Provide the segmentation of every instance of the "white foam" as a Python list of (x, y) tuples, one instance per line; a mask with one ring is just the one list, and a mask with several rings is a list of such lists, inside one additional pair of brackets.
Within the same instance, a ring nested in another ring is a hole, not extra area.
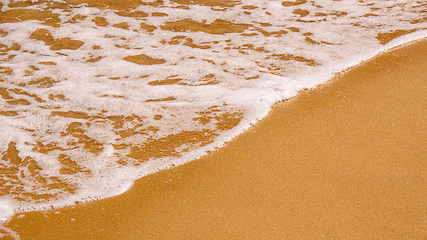
[[(83, 6), (72, 8), (71, 12), (55, 11), (60, 14), (61, 26), (57, 28), (34, 21), (1, 24), (0, 29), (9, 33), (2, 38), (2, 43), (8, 46), (17, 43), (22, 47), (1, 57), (0, 66), (12, 69), (11, 75), (1, 75), (6, 80), (0, 83), (14, 99), (25, 99), (30, 105), (10, 105), (7, 99), (0, 98), (0, 104), (9, 110), (18, 112), (17, 116), (0, 116), (0, 153), (6, 151), (10, 142), (14, 142), (20, 158), (31, 157), (41, 169), (38, 174), (49, 182), (53, 176), (76, 188), (72, 195), (64, 189), (50, 189), (34, 180), (26, 165), (18, 166), (22, 174), (17, 181), (24, 190), (34, 194), (51, 194), (55, 196), (46, 201), (28, 200), (24, 201), (12, 200), (20, 193), (11, 193), (10, 200), (4, 207), (5, 219), (15, 212), (45, 209), (70, 205), (79, 202), (114, 196), (127, 190), (136, 178), (193, 160), (229, 141), (267, 115), (273, 103), (295, 96), (302, 89), (312, 88), (329, 80), (335, 74), (391, 48), (427, 36), (427, 22), (410, 22), (419, 18), (424, 6), (398, 1), (337, 1), (315, 0), (298, 6), (284, 7), (281, 1), (260, 1), (244, 0), (238, 5), (216, 12), (209, 6), (190, 5), (190, 10), (174, 9), (175, 3), (166, 2), (164, 7), (139, 6), (137, 10), (146, 12), (149, 16), (141, 19), (119, 16), (112, 10), (102, 10)], [(188, 152), (178, 152), (188, 145), (175, 147), (180, 156), (168, 155), (141, 162), (129, 156), (132, 146), (141, 146), (148, 141), (162, 138), (185, 131), (201, 132), (205, 130), (217, 131), (221, 134), (204, 147), (194, 143)], [(183, 32), (168, 31), (160, 28), (165, 23), (189, 18), (200, 23), (209, 24), (221, 19), (238, 24), (250, 24), (244, 31), (221, 34), (210, 34), (202, 31), (194, 32), (190, 30)], [(50, 31), (55, 39), (68, 37), (85, 43), (77, 50), (51, 50), (49, 44), (28, 38), (38, 27)], [(73, 136), (64, 134), (72, 122), (80, 123), (85, 135), (101, 145), (100, 151), (90, 151)], [(220, 132), (216, 124), (219, 120), (214, 117), (226, 112), (241, 113), (243, 117), (238, 125), (227, 131)], [(164, 64), (140, 65), (124, 60), (125, 56), (145, 54), (153, 58), (164, 59)], [(408, 31), (413, 29), (419, 30), (395, 39), (383, 46), (377, 38), (378, 34), (398, 30)], [(82, 169), (80, 173), (62, 174), (63, 166), (58, 159), (64, 153)], [(53, 111), (85, 112), (90, 118), (72, 118), (52, 116)], [(44, 77), (50, 77), (58, 82), (48, 88), (26, 84)], [(202, 112), (214, 108), (211, 121), (203, 124), (196, 120)], [(105, 17), (110, 25), (100, 28), (91, 20), (95, 17)], [(57, 148), (45, 152), (36, 150), (38, 144), (55, 144)], [(77, 13), (88, 17), (74, 24), (68, 22)], [(129, 117), (122, 125), (109, 119), (118, 116)], [(258, 6), (247, 15), (241, 6), (251, 4)], [(140, 28), (141, 22), (158, 28), (151, 32)], [(119, 132), (128, 130), (140, 133), (122, 138)], [(294, 12), (297, 8), (309, 11), (308, 16), (300, 16)], [(123, 22), (129, 23), (129, 30), (111, 26)], [(149, 14), (160, 11), (169, 15), (155, 18)], [(21, 89), (32, 95), (15, 93), (11, 89)], [(172, 80), (171, 84), (155, 85), (161, 81)], [(46, 65), (39, 62), (55, 62), (57, 65)], [(9, 167), (10, 163), (2, 161), (3, 167)], [(86, 62), (101, 56), (100, 61)], [(117, 164), (123, 159), (128, 165)], [(5, 11), (8, 1), (3, 1)], [(188, 47), (193, 43), (199, 47)], [(34, 95), (43, 100), (38, 102)], [(17, 56), (7, 60), (12, 54)], [(54, 97), (63, 95), (63, 99)]]
[(2, 223), (6, 221), (11, 217), (14, 215), (13, 207), (11, 205), (10, 207), (10, 202), (4, 199), (0, 199), (0, 223)]
[(1, 226), (0, 227), (0, 238), (4, 239), (8, 238), (6, 239), (12, 239), (10, 238), (17, 240), (21, 239), (20, 238), (18, 234), (14, 231), (11, 229)]

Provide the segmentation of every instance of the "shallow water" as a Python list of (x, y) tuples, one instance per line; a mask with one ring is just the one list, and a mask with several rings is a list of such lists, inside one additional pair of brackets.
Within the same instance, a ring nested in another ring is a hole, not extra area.
[(299, 90), (313, 87), (326, 81), (334, 74), (389, 48), (427, 35), (427, 4), (422, 1), (279, 1), (183, 0), (161, 1), (89, 1), (77, 0), (55, 1), (2, 1), (0, 16), (0, 136), (0, 218), (5, 219), (17, 212), (58, 207), (119, 194), (129, 188), (135, 179), (153, 172), (190, 161), (220, 146), (264, 117), (275, 102), (294, 96)]

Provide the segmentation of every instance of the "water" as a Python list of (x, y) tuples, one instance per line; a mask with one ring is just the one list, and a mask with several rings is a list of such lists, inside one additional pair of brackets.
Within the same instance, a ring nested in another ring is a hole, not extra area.
[(193, 0), (147, 1), (127, 0), (118, 2), (105, 0), (23, 1), (1, 0), (0, 25), (0, 217), (2, 222), (17, 212), (53, 208), (116, 195), (126, 191), (138, 177), (193, 160), (220, 146), (248, 128), (266, 115), (273, 103), (295, 96), (300, 90), (314, 87), (329, 80), (334, 74), (356, 64), (392, 47), (427, 35), (427, 4), (422, 1), (329, 1), (317, 0), (311, 1)]

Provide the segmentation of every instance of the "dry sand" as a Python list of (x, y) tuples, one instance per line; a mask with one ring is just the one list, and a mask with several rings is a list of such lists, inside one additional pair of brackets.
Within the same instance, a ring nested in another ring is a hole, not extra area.
[(422, 40), (407, 46), (396, 49), (338, 75), (333, 81), (316, 89), (300, 93), (297, 97), (274, 106), (270, 115), (255, 126), (220, 149), (199, 160), (140, 179), (129, 192), (112, 198), (57, 210), (22, 214), (12, 220), (7, 226), (18, 232), (22, 239), (427, 239), (427, 127), (427, 40)]

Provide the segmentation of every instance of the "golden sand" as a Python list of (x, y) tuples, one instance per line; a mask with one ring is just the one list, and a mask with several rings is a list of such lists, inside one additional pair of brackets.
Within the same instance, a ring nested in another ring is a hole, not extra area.
[(427, 162), (426, 104), (427, 100), (427, 40), (422, 40), (380, 55), (335, 77), (330, 83), (312, 90), (302, 92), (295, 98), (275, 105), (270, 115), (255, 126), (220, 149), (199, 160), (142, 178), (127, 193), (111, 198), (57, 210), (21, 214), (13, 218), (7, 225), (18, 233), (22, 239), (379, 239), (427, 239), (427, 186), (426, 182)]

